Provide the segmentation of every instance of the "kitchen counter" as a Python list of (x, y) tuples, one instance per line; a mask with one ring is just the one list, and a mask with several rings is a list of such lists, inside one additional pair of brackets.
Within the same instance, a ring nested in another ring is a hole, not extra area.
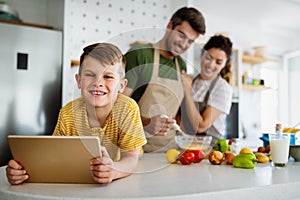
[(221, 199), (242, 200), (253, 199), (284, 199), (288, 200), (295, 199), (300, 199), (300, 162), (290, 161), (287, 167), (281, 168), (272, 167), (269, 163), (259, 164), (253, 169), (240, 169), (226, 164), (218, 165), (211, 165), (208, 160), (204, 160), (200, 163), (186, 166), (179, 164), (168, 164), (163, 155), (164, 154), (145, 154), (140, 160), (137, 172), (128, 177), (113, 182), (109, 184), (52, 184), (24, 183), (17, 186), (13, 186), (8, 183), (5, 174), (5, 167), (0, 167), (0, 199), (5, 200), (20, 199), (24, 200), (45, 199), (135, 199), (158, 199), (162, 200), (169, 199), (204, 199), (208, 200)]

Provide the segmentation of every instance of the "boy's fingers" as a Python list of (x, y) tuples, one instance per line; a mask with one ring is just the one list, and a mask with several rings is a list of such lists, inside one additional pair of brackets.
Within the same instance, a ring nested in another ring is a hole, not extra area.
[(8, 167), (19, 170), (22, 169), (22, 166), (19, 164), (14, 160), (10, 160), (8, 164)]

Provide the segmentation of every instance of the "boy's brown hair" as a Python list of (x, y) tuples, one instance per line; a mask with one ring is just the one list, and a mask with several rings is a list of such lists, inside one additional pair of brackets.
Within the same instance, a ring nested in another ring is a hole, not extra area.
[(102, 64), (106, 66), (110, 66), (119, 63), (121, 64), (119, 72), (120, 73), (120, 77), (123, 78), (125, 77), (125, 66), (126, 62), (125, 58), (122, 53), (118, 47), (112, 44), (108, 43), (96, 43), (85, 47), (81, 56), (80, 57), (80, 64), (78, 72), (80, 76), (82, 71), (82, 66), (81, 66), (86, 56), (90, 56), (96, 59)]

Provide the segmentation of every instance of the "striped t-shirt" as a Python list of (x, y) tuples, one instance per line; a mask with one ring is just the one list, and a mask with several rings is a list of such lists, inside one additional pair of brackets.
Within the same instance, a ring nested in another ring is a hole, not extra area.
[(57, 136), (78, 136), (82, 135), (91, 136), (89, 135), (99, 136), (102, 146), (105, 146), (112, 160), (117, 161), (120, 159), (120, 153), (130, 151), (140, 147), (146, 143), (146, 139), (144, 135), (142, 123), (140, 117), (139, 107), (134, 100), (124, 95), (119, 94), (111, 112), (108, 116), (103, 127), (90, 127), (87, 115), (85, 102), (83, 98), (79, 98), (69, 103), (60, 110), (58, 121), (53, 134)]

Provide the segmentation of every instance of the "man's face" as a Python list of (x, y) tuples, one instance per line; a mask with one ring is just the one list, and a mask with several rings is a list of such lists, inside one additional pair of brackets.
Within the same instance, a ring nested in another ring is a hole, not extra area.
[(166, 43), (166, 47), (170, 54), (174, 55), (172, 56), (177, 56), (185, 52), (191, 45), (196, 39), (199, 35), (199, 33), (192, 28), (190, 24), (186, 21), (185, 20), (182, 24), (175, 26), (177, 27), (170, 27), (172, 26), (171, 21), (168, 25), (168, 28), (172, 29), (173, 28), (173, 30), (169, 30), (169, 31)]

